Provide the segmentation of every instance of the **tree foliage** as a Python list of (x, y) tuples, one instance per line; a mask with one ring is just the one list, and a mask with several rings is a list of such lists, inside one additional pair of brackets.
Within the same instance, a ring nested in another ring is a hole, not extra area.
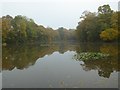
[(119, 21), (120, 21), (118, 17), (120, 13), (119, 11), (116, 11), (116, 12), (111, 9), (109, 5), (105, 5), (98, 7), (98, 12), (96, 12), (84, 11), (81, 17), (80, 16), (80, 21), (77, 26), (75, 31), (75, 29), (69, 29), (69, 30), (63, 27), (60, 27), (56, 30), (50, 27), (45, 27), (41, 25), (36, 24), (33, 19), (28, 18), (25, 16), (18, 15), (14, 17), (14, 18), (9, 15), (4, 16), (1, 18), (0, 19), (2, 19), (2, 42), (5, 43), (9, 44), (12, 43), (23, 43), (28, 42), (32, 43), (36, 42), (41, 43), (45, 43), (55, 41), (74, 41), (78, 40), (83, 42), (96, 41), (113, 41), (119, 39), (120, 41), (120, 32), (118, 28), (120, 28)]
[(56, 30), (55, 30), (50, 27), (45, 28), (45, 27), (41, 25), (37, 25), (33, 20), (28, 18), (24, 16), (19, 15), (14, 17), (14, 18), (8, 15), (7, 16), (3, 16), (2, 19), (2, 35), (3, 43), (8, 43), (6, 44), (15, 43), (20, 43), (29, 42), (33, 43), (36, 42), (41, 43), (45, 43), (55, 41), (68, 41), (68, 40), (72, 41), (76, 39), (76, 36), (74, 28), (73, 30), (68, 30), (64, 28), (59, 28)]
[[(79, 41), (85, 41), (83, 42), (92, 41), (99, 41), (103, 40), (107, 41), (106, 40), (110, 41), (112, 40), (116, 40), (116, 37), (117, 39), (119, 33), (118, 28), (118, 13), (120, 12), (115, 12), (112, 10), (111, 9), (109, 5), (105, 5), (98, 7), (98, 11), (97, 13), (93, 12), (94, 13), (87, 11), (83, 12), (83, 15), (79, 18), (81, 18), (81, 20), (78, 24), (77, 28), (76, 32), (77, 30), (77, 34)], [(111, 33), (115, 36), (110, 36), (112, 35), (109, 33)], [(111, 28), (113, 29), (110, 29)]]
[(118, 31), (111, 28), (109, 29), (107, 29), (101, 32), (100, 37), (102, 39), (105, 41), (112, 41), (117, 39), (118, 37)]

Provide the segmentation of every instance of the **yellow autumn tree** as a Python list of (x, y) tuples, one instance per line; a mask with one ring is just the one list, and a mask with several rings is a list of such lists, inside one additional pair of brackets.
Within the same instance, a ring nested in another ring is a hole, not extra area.
[(117, 39), (118, 37), (118, 31), (112, 28), (108, 28), (110, 29), (107, 29), (101, 32), (100, 37), (102, 40), (107, 41), (112, 41)]

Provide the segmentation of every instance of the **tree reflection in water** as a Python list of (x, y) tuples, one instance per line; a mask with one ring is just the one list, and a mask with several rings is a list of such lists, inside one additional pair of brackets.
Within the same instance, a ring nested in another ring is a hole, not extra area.
[(67, 43), (63, 43), (61, 44), (51, 44), (35, 45), (31, 45), (15, 46), (3, 47), (2, 58), (2, 70), (12, 70), (16, 67), (18, 69), (22, 69), (20, 70), (27, 68), (32, 65), (34, 65), (38, 58), (41, 58), (45, 56), (46, 55), (51, 55), (53, 52), (58, 51), (60, 52), (58, 53), (65, 54), (63, 53), (69, 50), (71, 51), (74, 50), (75, 52), (75, 46), (73, 45), (68, 45)]
[(111, 57), (106, 60), (105, 59), (99, 60), (90, 60), (84, 61), (84, 62), (81, 66), (84, 68), (82, 69), (86, 71), (93, 70), (97, 70), (99, 75), (99, 76), (107, 78), (109, 78), (112, 72), (116, 71), (116, 72), (120, 71), (120, 68), (118, 68), (118, 49), (117, 44), (113, 43), (114, 44), (104, 43), (95, 43), (97, 44), (91, 43), (86, 43), (76, 44), (64, 43), (58, 44), (59, 43), (55, 44), (51, 44), (37, 45), (32, 45), (14, 46), (9, 46), (3, 47), (2, 58), (2, 69), (4, 70), (8, 70), (10, 71), (14, 69), (15, 68), (22, 70), (31, 66), (35, 64), (35, 62), (39, 59), (37, 58), (42, 58), (46, 55), (50, 55), (54, 52), (58, 51), (59, 53), (63, 54), (67, 51), (73, 51), (77, 53), (79, 56), (79, 53), (84, 52), (94, 52), (109, 53)]
[[(106, 77), (104, 78), (109, 78), (112, 72), (116, 71), (116, 72), (120, 71), (120, 68), (118, 68), (118, 45), (114, 43), (112, 44), (105, 43), (103, 44), (98, 44), (98, 46), (95, 44), (87, 44), (83, 45), (83, 49), (81, 46), (79, 49), (79, 51), (77, 48), (77, 55), (81, 54), (79, 53), (85, 51), (95, 52), (99, 52), (103, 53), (110, 54), (110, 57), (106, 59), (96, 60), (89, 60), (83, 61), (84, 63), (80, 65), (84, 68), (82, 69), (86, 71), (93, 70), (98, 70), (98, 72), (99, 76)], [(82, 61), (78, 58), (76, 59), (76, 58), (74, 59), (78, 60)], [(80, 49), (81, 47), (82, 49), (81, 51)]]

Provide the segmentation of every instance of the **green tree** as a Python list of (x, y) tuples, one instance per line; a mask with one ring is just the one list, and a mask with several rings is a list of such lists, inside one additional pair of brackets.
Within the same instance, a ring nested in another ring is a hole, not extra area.
[(8, 16), (3, 16), (2, 19), (2, 39), (3, 43), (5, 43), (7, 39), (8, 35), (8, 34), (13, 28), (11, 24), (11, 22), (13, 19), (11, 16), (7, 15)]
[(97, 20), (98, 19), (96, 15), (96, 13), (93, 13), (87, 11), (83, 12), (84, 16), (83, 14), (81, 18), (82, 20), (82, 21), (78, 23), (77, 29), (77, 33), (80, 41), (86, 41), (84, 42), (89, 41), (94, 41), (99, 39), (99, 31), (100, 33), (99, 28), (99, 24)]
[(12, 22), (13, 28), (14, 26), (14, 32), (15, 30), (17, 42), (24, 42), (25, 41), (27, 36), (26, 31), (27, 24), (26, 26), (27, 18), (25, 16), (17, 15), (19, 16), (15, 16), (14, 20)]
[(112, 11), (109, 5), (102, 5), (104, 6), (99, 6), (98, 9), (98, 16), (99, 20), (98, 18), (99, 23), (101, 26), (101, 30), (105, 30), (107, 28), (111, 28), (112, 24), (111, 26), (111, 18), (113, 13), (113, 9)]
[(107, 5), (100, 6), (98, 9), (98, 12), (101, 14), (106, 14), (114, 12), (113, 11), (113, 9), (112, 11), (110, 7), (107, 3)]

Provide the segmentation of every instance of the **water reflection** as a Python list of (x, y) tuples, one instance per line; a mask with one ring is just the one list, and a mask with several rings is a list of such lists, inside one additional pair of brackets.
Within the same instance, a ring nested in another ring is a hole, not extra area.
[[(107, 78), (109, 78), (112, 72), (116, 71), (116, 72), (120, 71), (120, 68), (118, 66), (118, 44), (112, 43), (114, 44), (103, 43), (105, 44), (94, 44), (90, 43), (92, 44), (84, 44), (83, 47), (79, 47), (79, 49), (77, 49), (77, 55), (80, 55), (78, 54), (84, 51), (85, 52), (89, 52), (87, 51), (92, 52), (99, 52), (103, 53), (110, 54), (110, 57), (106, 59), (96, 60), (89, 60), (83, 61), (84, 63), (80, 65), (83, 67), (83, 70), (88, 71), (93, 70), (97, 70), (99, 75), (99, 76)], [(77, 57), (76, 60), (79, 60)]]
[(66, 43), (57, 44), (53, 43), (55, 44), (34, 45), (30, 45), (16, 46), (3, 47), (2, 63), (2, 67), (3, 71), (8, 70), (10, 71), (14, 69), (15, 68), (22, 70), (31, 66), (35, 64), (35, 62), (39, 59), (37, 58), (42, 58), (46, 55), (50, 55), (54, 52), (58, 51), (59, 53), (64, 54), (67, 50), (76, 52), (76, 54), (79, 54), (81, 52), (89, 52), (87, 51), (96, 52), (108, 53), (112, 56), (107, 60), (104, 59), (100, 60), (96, 60), (84, 61), (83, 64), (80, 64), (85, 71), (96, 70), (98, 71), (98, 75), (102, 77), (109, 78), (112, 72), (116, 72), (120, 71), (120, 68), (118, 68), (118, 49), (117, 44), (113, 43), (114, 44), (102, 43), (95, 43), (97, 44), (91, 43), (74, 44)]
[(69, 50), (71, 51), (75, 50), (75, 46), (73, 45), (71, 45), (67, 46), (69, 45), (65, 43), (63, 44), (56, 44), (40, 45), (33, 45), (35, 46), (31, 45), (17, 46), (15, 46), (3, 47), (2, 64), (2, 69), (5, 70), (12, 70), (16, 67), (17, 69), (21, 69), (21, 70), (25, 68), (27, 68), (32, 65), (34, 65), (37, 59), (40, 58), (44, 57), (46, 55), (51, 55), (53, 52), (58, 51), (62, 54), (65, 54), (63, 53)]

